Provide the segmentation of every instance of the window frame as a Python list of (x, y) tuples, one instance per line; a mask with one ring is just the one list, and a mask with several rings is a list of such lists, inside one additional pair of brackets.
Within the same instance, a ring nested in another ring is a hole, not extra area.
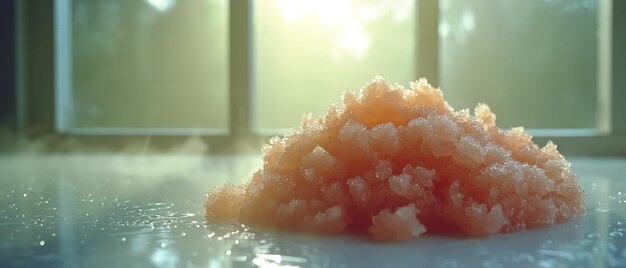
[[(254, 96), (253, 45), (254, 38), (253, 11), (253, 0), (229, 1), (228, 11), (229, 73), (229, 122), (228, 131), (217, 131), (209, 129), (137, 129), (121, 128), (110, 131), (96, 128), (84, 129), (72, 128), (67, 115), (72, 112), (72, 105), (68, 101), (67, 93), (71, 87), (71, 30), (71, 7), (71, 0), (55, 0), (52, 5), (54, 26), (50, 46), (54, 47), (53, 84), (54, 99), (50, 105), (55, 113), (62, 116), (54, 116), (48, 131), (60, 136), (89, 141), (104, 139), (109, 141), (132, 138), (143, 139), (147, 136), (160, 136), (162, 141), (183, 139), (190, 136), (201, 136), (212, 149), (240, 152), (243, 148), (256, 148), (272, 136), (285, 134), (285, 130), (277, 129), (258, 130), (253, 128), (252, 115), (252, 100)], [(626, 47), (626, 29), (618, 27), (626, 24), (626, 2), (614, 0), (598, 0), (598, 77), (597, 81), (598, 123), (597, 128), (565, 129), (528, 129), (535, 143), (544, 144), (549, 140), (554, 141), (565, 154), (600, 154), (607, 155), (626, 154), (626, 106), (618, 102), (626, 100), (626, 77), (618, 72), (626, 70), (626, 50), (618, 48)], [(415, 65), (417, 77), (426, 76), (436, 86), (439, 81), (439, 38), (438, 34), (439, 0), (416, 0), (416, 32)], [(18, 1), (16, 6), (17, 34), (17, 59), (18, 109), (16, 118), (23, 118), (17, 124), (26, 128), (30, 126), (28, 115), (42, 111), (35, 105), (29, 104), (27, 98), (35, 90), (27, 83), (33, 71), (26, 68), (34, 62), (27, 57), (34, 49), (21, 46), (28, 42), (30, 28), (25, 26), (33, 19), (26, 6), (37, 0)]]
[[(72, 45), (73, 33), (72, 22), (73, 16), (72, 0), (55, 0), (54, 7), (54, 26), (55, 32), (54, 37), (55, 69), (54, 67), (55, 77), (55, 129), (57, 132), (71, 135), (158, 135), (171, 136), (190, 135), (213, 136), (229, 136), (229, 127), (223, 128), (174, 128), (114, 127), (83, 127), (75, 126), (73, 121), (74, 115), (74, 104), (72, 95), (73, 87), (73, 70), (72, 57), (73, 49)], [(228, 5), (227, 10), (232, 10)]]

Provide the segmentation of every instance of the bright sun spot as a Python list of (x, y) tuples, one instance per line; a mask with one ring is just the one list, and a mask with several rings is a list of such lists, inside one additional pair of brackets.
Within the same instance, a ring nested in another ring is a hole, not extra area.
[(149, 4), (156, 9), (161, 12), (162, 12), (166, 11), (170, 9), (175, 5), (176, 1), (177, 0), (146, 0), (148, 4)]
[(332, 53), (334, 58), (338, 58), (344, 55), (348, 55), (358, 59), (363, 58), (367, 52), (371, 44), (371, 35), (365, 27), (366, 23), (374, 21), (387, 14), (391, 13), (397, 21), (406, 20), (409, 16), (413, 2), (411, 0), (401, 1), (376, 1), (365, 4), (360, 1), (346, 0), (275, 0), (278, 6), (284, 21), (290, 23), (296, 22), (300, 18), (304, 16), (312, 16), (318, 20), (321, 26), (328, 30), (332, 37), (336, 46)]
[(461, 24), (463, 29), (469, 32), (470, 32), (474, 29), (475, 25), (475, 20), (473, 12), (469, 10), (465, 10), (462, 15)]

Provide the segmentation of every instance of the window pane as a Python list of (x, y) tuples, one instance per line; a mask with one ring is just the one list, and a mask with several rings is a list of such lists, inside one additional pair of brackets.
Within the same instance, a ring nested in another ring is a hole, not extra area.
[(416, 78), (414, 74), (415, 15), (414, 0), (394, 1), (373, 0), (367, 1), (342, 1), (270, 0), (272, 1), (254, 1), (255, 45), (255, 91), (253, 118), (257, 128), (284, 128), (297, 126), (303, 113), (323, 114), (330, 103), (337, 103), (343, 90), (357, 90), (377, 74), (383, 75), (389, 82), (399, 82), (405, 84)]
[(77, 127), (183, 128), (228, 128), (227, 61), (227, 20), (228, 8), (226, 0), (154, 0), (138, 1), (116, 0), (73, 0), (73, 18), (72, 22), (73, 40), (73, 85), (72, 96), (74, 110), (72, 126)]
[(457, 108), (473, 108), (478, 101), (488, 103), (497, 115), (500, 126), (514, 126), (521, 125), (534, 128), (594, 128), (596, 120), (596, 57), (597, 0), (557, 0), (553, 1), (537, 0), (522, 1), (512, 0), (493, 1), (489, 0), (465, 0), (461, 1), (440, 1), (441, 15), (439, 29), (441, 49), (441, 85), (451, 104)]

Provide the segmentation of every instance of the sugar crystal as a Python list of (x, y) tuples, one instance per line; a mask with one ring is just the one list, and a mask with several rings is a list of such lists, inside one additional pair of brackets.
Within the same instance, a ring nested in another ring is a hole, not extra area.
[(378, 77), (357, 93), (345, 92), (340, 105), (330, 107), (327, 115), (317, 118), (305, 114), (301, 127), (281, 138), (276, 137), (263, 147), (265, 165), (243, 186), (228, 184), (210, 191), (205, 206), (205, 217), (211, 221), (235, 222), (324, 234), (355, 232), (369, 233), (374, 240), (409, 241), (425, 232), (452, 232), (475, 236), (516, 231), (570, 220), (584, 213), (585, 200), (576, 175), (569, 170), (570, 165), (550, 141), (543, 149), (533, 143), (530, 135), (521, 127), (504, 130), (496, 127), (496, 117), (486, 104), (478, 104), (473, 115), (466, 109), (457, 112), (445, 102), (442, 91), (432, 87), (423, 79), (411, 84), (411, 89), (388, 85), (382, 78)]

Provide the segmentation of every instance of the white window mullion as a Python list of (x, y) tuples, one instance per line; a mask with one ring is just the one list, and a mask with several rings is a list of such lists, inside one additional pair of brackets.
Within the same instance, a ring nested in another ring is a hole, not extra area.
[(55, 0), (54, 7), (54, 39), (55, 45), (54, 47), (55, 55), (55, 129), (59, 132), (66, 132), (73, 127), (72, 121), (73, 117), (72, 82), (72, 25), (72, 5), (71, 0)]
[(626, 25), (626, 1), (613, 0), (612, 3), (610, 38), (610, 75), (610, 79), (611, 99), (610, 105), (611, 117), (611, 131), (613, 135), (626, 136), (626, 58), (626, 28), (623, 27)]
[(251, 84), (253, 72), (251, 72), (253, 31), (252, 22), (252, 0), (241, 0), (239, 1), (229, 1), (229, 14), (229, 66), (230, 112), (230, 121), (229, 132), (232, 139), (237, 140), (246, 139), (250, 137), (251, 98), (252, 94)]
[(416, 63), (414, 67), (418, 78), (426, 77), (431, 84), (436, 87), (440, 87), (439, 66), (439, 45), (440, 47), (438, 30), (439, 20), (439, 0), (418, 0), (415, 4), (416, 10), (416, 22), (415, 33), (416, 37), (415, 46)]

